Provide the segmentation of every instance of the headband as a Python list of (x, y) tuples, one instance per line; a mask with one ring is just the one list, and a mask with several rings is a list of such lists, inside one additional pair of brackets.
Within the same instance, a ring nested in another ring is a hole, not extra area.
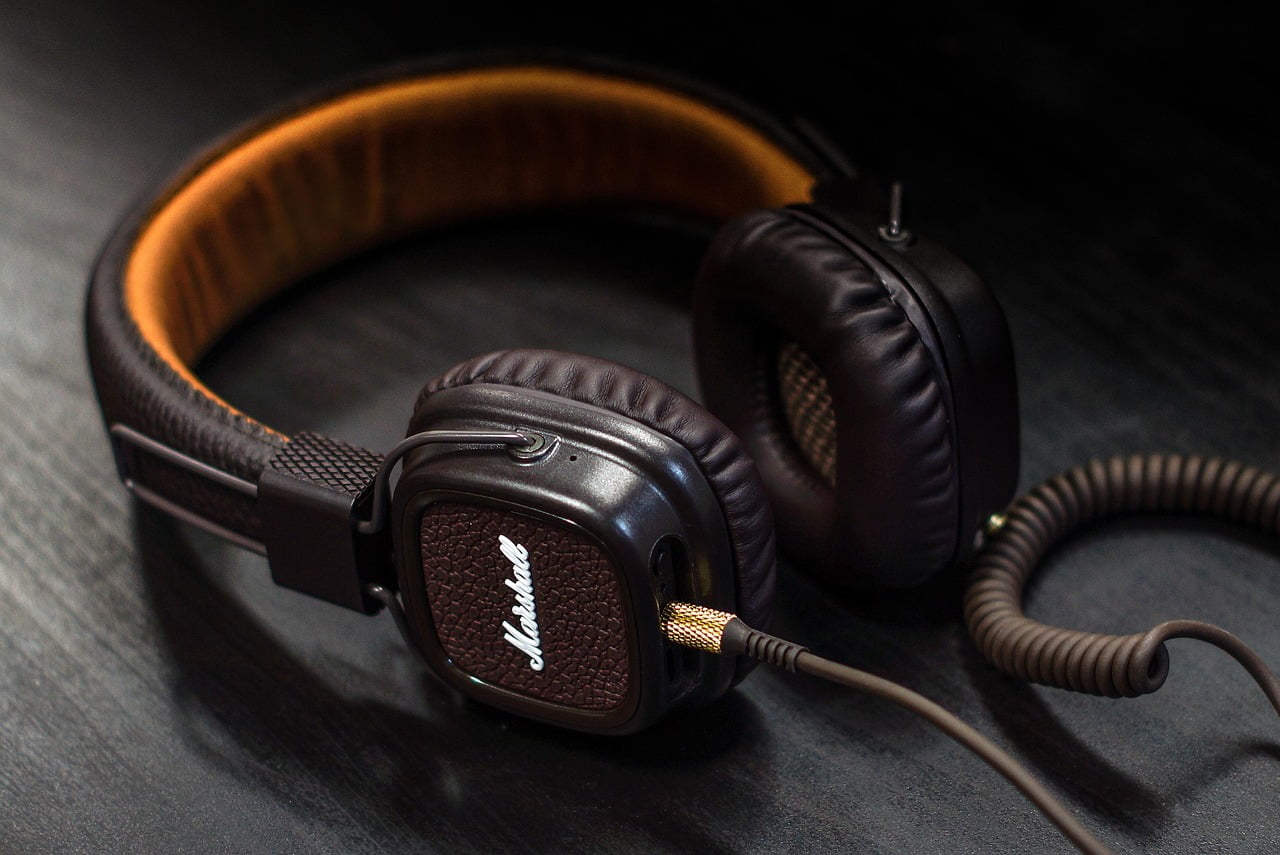
[(394, 73), (313, 98), (253, 125), (207, 150), (125, 220), (93, 270), (87, 313), (88, 347), (96, 389), (114, 444), (120, 476), (144, 500), (261, 552), (262, 525), (256, 507), (256, 482), (290, 439), (226, 403), (200, 381), (196, 368), (203, 353), (235, 323), (291, 284), (344, 258), (415, 231), (476, 218), (543, 208), (606, 203), (659, 206), (718, 222), (755, 208), (809, 201), (816, 183), (832, 172), (819, 157), (779, 122), (692, 83), (610, 70), (531, 63)]

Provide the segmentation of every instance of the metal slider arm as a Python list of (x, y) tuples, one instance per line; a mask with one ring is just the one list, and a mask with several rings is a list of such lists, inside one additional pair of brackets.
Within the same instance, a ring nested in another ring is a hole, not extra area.
[(267, 550), (263, 543), (226, 527), (162, 495), (139, 481), (133, 455), (141, 452), (217, 485), (256, 500), (258, 489), (256, 484), (225, 472), (162, 443), (128, 426), (117, 423), (109, 428), (113, 453), (119, 475), (124, 485), (141, 501), (173, 517), (217, 536), (243, 548), (265, 555)]
[[(389, 505), (390, 475), (396, 464), (414, 448), (437, 443), (526, 447), (535, 444), (536, 438), (516, 431), (428, 431), (408, 437), (383, 456), (323, 435), (307, 432), (298, 433), (269, 461), (256, 484), (218, 469), (120, 423), (109, 428), (118, 470), (125, 485), (141, 500), (163, 512), (242, 547), (267, 556), (275, 583), (371, 615), (383, 605), (368, 593), (370, 585), (392, 583), (389, 534), (386, 529)], [(259, 541), (229, 529), (140, 483), (135, 460), (140, 452), (254, 501), (263, 540)]]

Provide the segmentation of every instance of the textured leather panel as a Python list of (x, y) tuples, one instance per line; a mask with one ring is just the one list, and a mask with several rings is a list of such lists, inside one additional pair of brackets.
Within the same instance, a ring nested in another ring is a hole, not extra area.
[[(620, 73), (529, 64), (510, 67), (399, 72), (363, 82), (361, 89), (336, 87), (325, 96), (256, 122), (203, 153), (120, 226), (95, 266), (88, 304), (88, 345), (95, 383), (107, 423), (123, 423), (209, 465), (252, 482), (287, 439), (227, 405), (199, 381), (190, 365), (222, 332), (261, 302), (306, 274), (374, 244), (443, 222), (533, 207), (609, 200), (660, 204), (721, 219), (748, 207), (805, 199), (819, 169), (804, 149), (766, 119), (713, 93), (704, 100), (697, 86), (629, 79)], [(252, 500), (214, 487), (190, 490), (191, 477), (160, 477), (153, 490), (235, 531), (258, 537)]]
[(479, 383), (492, 383), (542, 391), (605, 409), (634, 420), (678, 442), (691, 453), (722, 507), (735, 562), (738, 614), (751, 626), (766, 627), (771, 615), (776, 572), (772, 512), (755, 467), (732, 432), (706, 410), (674, 388), (636, 370), (598, 358), (544, 350), (524, 349), (495, 352), (468, 360), (428, 383), (416, 404), (420, 408), (431, 394), (448, 388)]
[[(870, 269), (841, 244), (783, 211), (760, 211), (727, 224), (713, 241), (699, 274), (695, 296), (695, 338), (702, 387), (709, 407), (737, 432), (758, 465), (778, 513), (778, 527), (783, 546), (805, 568), (846, 584), (912, 585), (945, 566), (955, 554), (958, 534), (958, 487), (943, 387), (945, 370), (935, 362), (909, 318)], [(789, 430), (776, 385), (778, 350), (787, 341), (795, 342), (814, 362), (827, 382), (836, 418), (835, 484), (833, 488), (801, 454)]]
[[(420, 521), (422, 571), (434, 628), (443, 651), (457, 668), (486, 682), (527, 696), (577, 709), (603, 712), (617, 709), (626, 701), (633, 682), (624, 592), (614, 567), (600, 547), (575, 529), (512, 511), (452, 502), (429, 505)], [(505, 554), (500, 536), (510, 539)]]

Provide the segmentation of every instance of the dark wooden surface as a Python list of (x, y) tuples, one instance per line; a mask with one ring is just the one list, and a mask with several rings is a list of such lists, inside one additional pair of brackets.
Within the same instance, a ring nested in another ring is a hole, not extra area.
[[(365, 619), (272, 587), (262, 561), (135, 507), (113, 476), (80, 341), (83, 281), (98, 247), (123, 209), (196, 144), (298, 90), (383, 62), (460, 47), (529, 44), (581, 47), (672, 65), (819, 123), (875, 175), (907, 178), (911, 224), (952, 248), (985, 276), (1007, 309), (1017, 348), (1024, 435), (1024, 486), (1089, 456), (1148, 450), (1201, 451), (1280, 468), (1280, 327), (1275, 278), (1278, 184), (1268, 56), (1246, 22), (1214, 23), (1198, 15), (1038, 21), (968, 9), (937, 20), (917, 12), (821, 11), (793, 5), (558, 12), (538, 3), (500, 13), (482, 4), (356, 4), (340, 9), (242, 3), (42, 3), (0, 2), (0, 831), (1, 852), (804, 851), (917, 852), (1062, 851), (1067, 848), (1007, 785), (936, 732), (892, 708), (793, 676), (758, 672), (724, 701), (628, 739), (599, 739), (555, 731), (466, 704), (425, 676), (386, 618)], [(426, 237), (345, 266), (282, 310), (264, 314), (210, 358), (209, 377), (232, 401), (286, 429), (308, 427), (386, 449), (402, 430), (417, 386), (458, 359), (500, 345), (549, 345), (618, 358), (695, 392), (682, 298), (699, 241), (652, 224), (547, 218), (472, 227)], [(1277, 718), (1243, 672), (1219, 652), (1174, 642), (1170, 682), (1151, 698), (1117, 702), (1017, 684), (995, 674), (974, 653), (959, 622), (955, 580), (901, 596), (824, 590), (785, 566), (775, 631), (925, 692), (1018, 755), (1105, 840), (1126, 851), (1267, 852), (1279, 843)], [(1032, 594), (1033, 615), (1089, 629), (1127, 632), (1179, 615), (1221, 622), (1280, 664), (1280, 574), (1272, 542), (1220, 526), (1182, 521), (1113, 524), (1063, 550)]]

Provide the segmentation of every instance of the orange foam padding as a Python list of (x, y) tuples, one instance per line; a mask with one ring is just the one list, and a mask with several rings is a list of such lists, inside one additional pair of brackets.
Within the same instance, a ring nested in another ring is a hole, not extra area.
[(225, 150), (190, 175), (159, 206), (140, 233), (125, 270), (125, 302), (144, 339), (170, 367), (204, 394), (223, 403), (194, 376), (191, 366), (214, 341), (244, 315), (292, 282), (374, 244), (441, 223), (538, 207), (613, 201), (656, 204), (721, 220), (747, 210), (808, 200), (814, 179), (811, 173), (758, 131), (737, 118), (687, 96), (644, 83), (575, 70), (525, 66), (472, 70), (396, 81), (353, 92), (289, 116)]

